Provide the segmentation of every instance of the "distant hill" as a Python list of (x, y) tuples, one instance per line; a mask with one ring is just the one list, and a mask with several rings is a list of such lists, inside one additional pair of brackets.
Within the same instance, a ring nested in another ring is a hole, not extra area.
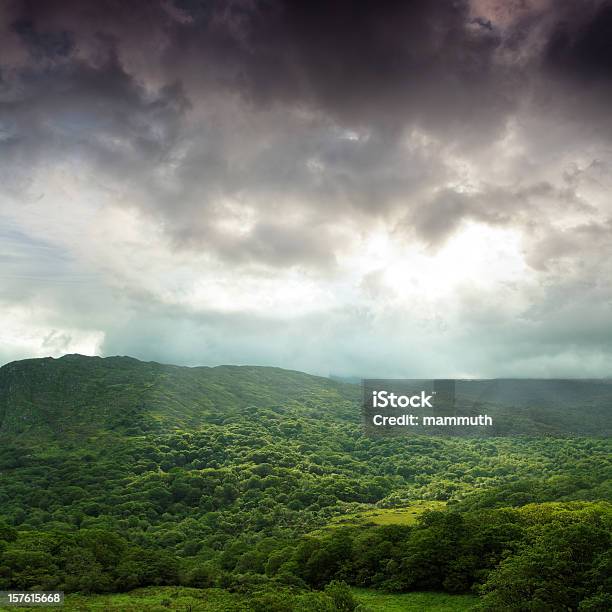
[(29, 433), (58, 435), (91, 434), (101, 430), (138, 433), (196, 426), (206, 423), (221, 423), (252, 408), (289, 406), (298, 402), (308, 416), (323, 415), (334, 409), (334, 418), (359, 420), (359, 388), (337, 381), (279, 368), (247, 366), (183, 367), (141, 361), (128, 357), (90, 357), (74, 354), (55, 359), (51, 358), (34, 359), (12, 362), (0, 368), (0, 436)]
[[(206, 424), (222, 424), (241, 421), (263, 408), (279, 411), (296, 410), (302, 417), (361, 424), (361, 386), (351, 381), (320, 377), (281, 368), (250, 366), (185, 367), (142, 361), (129, 357), (90, 357), (74, 354), (55, 359), (45, 358), (12, 362), (0, 368), (0, 437), (27, 436), (75, 439), (111, 432), (131, 435), (197, 428)], [(457, 414), (486, 413), (493, 416), (496, 424), (495, 435), (610, 435), (610, 416), (612, 409), (612, 384), (607, 380), (524, 380), (494, 379), (489, 380), (457, 381)]]
[(531, 432), (544, 435), (580, 435), (606, 437), (612, 436), (612, 386), (608, 379), (492, 379), (456, 381), (457, 404), (474, 412), (486, 411), (496, 417), (496, 435), (527, 435)]

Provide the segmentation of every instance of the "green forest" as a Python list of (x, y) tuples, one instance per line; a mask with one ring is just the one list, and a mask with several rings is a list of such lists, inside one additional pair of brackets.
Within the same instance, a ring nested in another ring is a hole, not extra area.
[(612, 496), (611, 443), (605, 438), (531, 436), (472, 439), (415, 436), (372, 439), (362, 433), (359, 385), (273, 368), (238, 366), (188, 368), (141, 362), (128, 357), (100, 358), (71, 355), (58, 359), (25, 360), (0, 367), (0, 590), (64, 590), (67, 609), (145, 610), (360, 611), (377, 610), (606, 611), (612, 609)]

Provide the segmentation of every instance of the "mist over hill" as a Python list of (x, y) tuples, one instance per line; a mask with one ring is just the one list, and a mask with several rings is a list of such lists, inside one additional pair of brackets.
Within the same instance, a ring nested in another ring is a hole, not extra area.
[[(140, 361), (130, 357), (121, 356), (102, 358), (70, 354), (57, 359), (46, 358), (17, 361), (0, 367), (0, 436), (34, 434), (76, 440), (80, 437), (111, 432), (133, 435), (201, 427), (206, 424), (222, 424), (246, 418), (250, 414), (255, 418), (259, 409), (271, 409), (280, 415), (296, 410), (301, 417), (357, 424), (361, 422), (362, 388), (358, 381), (321, 377), (275, 367), (245, 366), (187, 367)], [(463, 413), (486, 412), (496, 418), (495, 435), (502, 435), (507, 429), (514, 435), (609, 435), (612, 394), (612, 384), (607, 380), (490, 379), (457, 381), (457, 406)]]

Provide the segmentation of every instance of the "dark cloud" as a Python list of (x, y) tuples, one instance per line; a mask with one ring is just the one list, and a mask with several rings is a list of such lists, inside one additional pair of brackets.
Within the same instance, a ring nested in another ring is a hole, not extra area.
[[(433, 3), (424, 0), (407, 2), (284, 2), (262, 1), (148, 3), (74, 2), (17, 3), (11, 28), (38, 60), (72, 54), (94, 60), (104, 40), (115, 40), (122, 62), (149, 77), (156, 73), (165, 80), (181, 79), (194, 96), (218, 88), (238, 93), (249, 103), (265, 107), (279, 103), (313, 107), (334, 115), (341, 123), (359, 125), (366, 123), (396, 126), (409, 120), (428, 121), (431, 125), (472, 119), (477, 111), (481, 123), (508, 104), (493, 56), (500, 39), (489, 27), (473, 26), (466, 2)], [(146, 59), (156, 69), (148, 70), (140, 54), (144, 50), (152, 55)]]
[(69, 32), (64, 30), (51, 32), (38, 32), (31, 20), (23, 19), (15, 22), (12, 27), (14, 31), (19, 37), (28, 50), (36, 60), (54, 59), (67, 57), (74, 50), (74, 36)]
[(139, 78), (160, 78), (172, 83), (179, 78), (193, 95), (221, 89), (240, 94), (249, 103), (260, 106), (287, 104), (317, 108), (331, 114), (341, 123), (356, 126), (367, 124), (395, 126), (416, 120), (435, 130), (467, 121), (491, 129), (503, 114), (514, 111), (521, 92), (515, 86), (528, 85), (523, 62), (500, 62), (499, 52), (511, 50), (517, 55), (529, 44), (528, 33), (535, 31), (546, 38), (538, 44), (545, 62), (534, 61), (534, 66), (565, 74), (608, 75), (610, 64), (609, 36), (612, 6), (600, 1), (551, 3), (547, 10), (527, 11), (519, 4), (505, 8), (518, 19), (506, 28), (474, 12), (474, 6), (465, 0), (451, 2), (350, 0), (301, 2), (265, 0), (142, 2), (123, 3), (112, 0), (89, 2), (51, 0), (47, 2), (14, 2), (8, 25), (35, 60), (64, 58), (69, 55), (93, 61), (110, 40), (116, 44), (121, 61)]
[[(9, 12), (7, 48), (21, 45), (27, 58), (2, 68), (6, 84), (2, 114), (10, 136), (2, 141), (5, 149), (28, 146), (29, 160), (43, 150), (73, 154), (96, 166), (100, 176), (121, 182), (125, 200), (162, 220), (177, 248), (214, 249), (219, 256), (294, 263), (333, 263), (333, 252), (307, 237), (332, 224), (352, 211), (380, 218), (408, 208), (407, 218), (429, 243), (446, 238), (466, 217), (497, 225), (516, 217), (514, 211), (445, 190), (433, 198), (418, 191), (450, 174), (446, 161), (422, 148), (407, 153), (403, 139), (411, 129), (421, 130), (464, 152), (491, 144), (503, 134), (508, 120), (523, 107), (534, 83), (549, 73), (606, 75), (610, 5), (592, 2), (577, 20), (568, 20), (578, 9), (568, 2), (543, 12), (511, 8), (520, 18), (505, 28), (489, 15), (479, 15), (468, 1), (320, 2), (237, 1), (228, 2), (15, 2)], [(240, 239), (225, 235), (214, 223), (226, 200), (246, 193), (256, 200), (256, 220)], [(292, 223), (278, 223), (278, 215), (310, 209), (301, 245), (290, 252), (285, 245), (296, 243)], [(517, 59), (529, 44), (529, 34), (544, 24), (543, 61)]]
[[(491, 91), (492, 53), (498, 41), (486, 31), (467, 28), (467, 7), (465, 3), (433, 3), (424, 1), (379, 3), (374, 1), (358, 2), (340, 2), (284, 3), (267, 28), (252, 28), (247, 39), (253, 52), (253, 65), (263, 65), (263, 70), (277, 77), (272, 83), (254, 78), (249, 84), (254, 96), (265, 101), (281, 96), (283, 91), (294, 91), (303, 99), (332, 112), (344, 122), (400, 122), (429, 115), (445, 121), (451, 114), (459, 119), (472, 112), (467, 101), (476, 99), (469, 93), (478, 88), (483, 109), (494, 98), (499, 99), (499, 93)], [(284, 57), (282, 70), (268, 70), (267, 58)]]
[(598, 80), (612, 81), (612, 5), (606, 2), (587, 2), (575, 4), (563, 20), (558, 23), (551, 33), (545, 52), (545, 59), (549, 69), (556, 73), (573, 77), (579, 82)]

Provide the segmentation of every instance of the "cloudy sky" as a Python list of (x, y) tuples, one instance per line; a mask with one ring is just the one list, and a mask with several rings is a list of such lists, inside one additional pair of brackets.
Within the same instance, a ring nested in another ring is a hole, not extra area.
[(275, 365), (323, 374), (387, 376), (610, 376), (612, 367), (612, 3), (597, 0), (345, 1), (209, 0), (0, 2), (0, 361), (77, 352), (102, 355), (126, 354), (144, 359), (190, 365), (231, 363)]

